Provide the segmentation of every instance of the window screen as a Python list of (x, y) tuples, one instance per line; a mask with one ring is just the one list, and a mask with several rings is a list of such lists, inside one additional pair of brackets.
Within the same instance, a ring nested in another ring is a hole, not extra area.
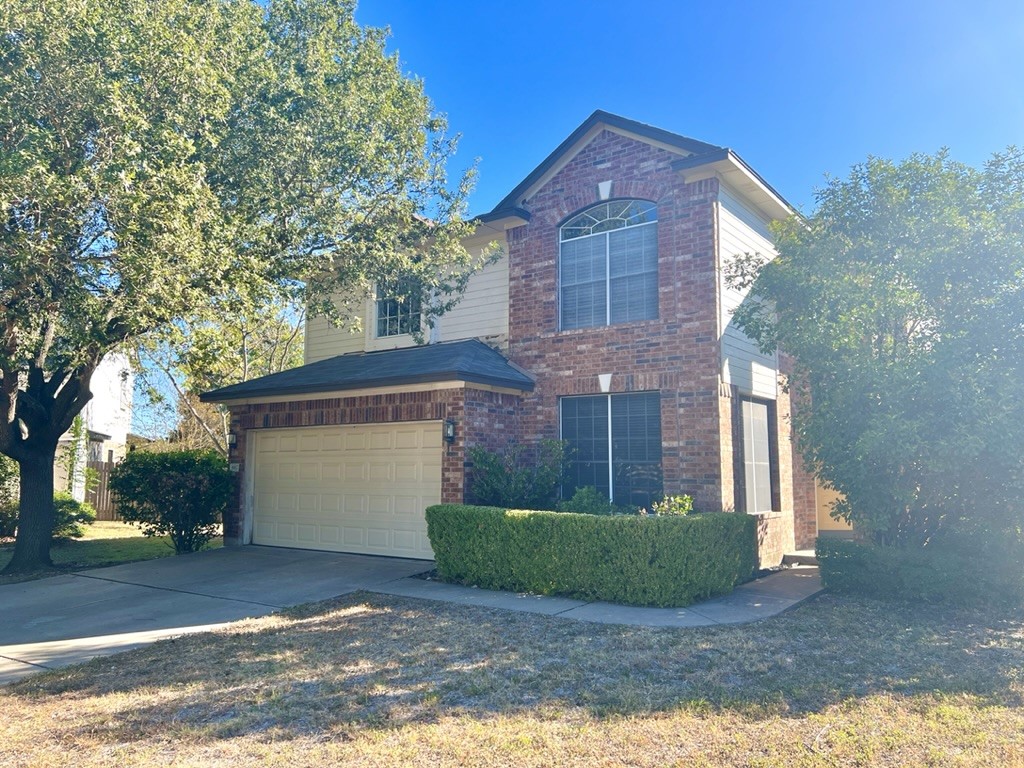
[(598, 488), (616, 503), (648, 507), (662, 497), (660, 395), (656, 392), (562, 398), (561, 403), (561, 438), (568, 442), (570, 451), (569, 470), (562, 496), (569, 498), (577, 488), (591, 486)]
[(576, 215), (561, 227), (559, 274), (560, 296), (560, 328), (567, 329), (588, 327), (658, 318), (658, 304), (656, 207), (652, 202), (626, 200), (602, 203)]

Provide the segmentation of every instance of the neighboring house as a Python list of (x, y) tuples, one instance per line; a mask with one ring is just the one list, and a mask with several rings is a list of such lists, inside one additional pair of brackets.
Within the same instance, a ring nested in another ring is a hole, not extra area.
[(76, 436), (74, 427), (62, 436), (59, 442), (54, 475), (54, 490), (65, 491), (69, 489), (68, 470), (72, 464), (68, 457), (74, 456), (71, 493), (79, 502), (86, 499), (86, 481), (85, 470), (90, 464), (113, 463), (122, 459), (126, 453), (132, 418), (134, 376), (127, 355), (115, 352), (105, 356), (93, 374), (90, 384), (92, 396), (81, 412), (81, 430)]
[(758, 516), (761, 565), (776, 565), (787, 550), (812, 546), (817, 531), (814, 480), (803, 471), (790, 441), (788, 395), (781, 386), (778, 357), (764, 354), (732, 324), (731, 313), (743, 297), (725, 283), (725, 267), (738, 253), (773, 251), (768, 223), (792, 214), (791, 206), (733, 152), (603, 112), (595, 112), (490, 212), (480, 217), (476, 235), (465, 244), (473, 250), (499, 240), (505, 256), (473, 277), (460, 304), (440, 318), (426, 345), (415, 345), (419, 308), (399, 288), (366, 303), (362, 333), (354, 334), (313, 318), (307, 328), (305, 366), (207, 393), (202, 399), (229, 406), (234, 443), (230, 461), (243, 473), (238, 507), (224, 522), (228, 542), (430, 558), (423, 508), (435, 502), (462, 502), (467, 496), (467, 448), (560, 437), (572, 446), (571, 484), (597, 486), (617, 502), (646, 505), (666, 494), (691, 493), (699, 510), (736, 510)]

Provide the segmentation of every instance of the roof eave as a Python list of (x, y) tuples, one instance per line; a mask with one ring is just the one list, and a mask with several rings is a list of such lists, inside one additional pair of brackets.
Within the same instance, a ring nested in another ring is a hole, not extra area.
[(719, 176), (735, 189), (743, 194), (771, 219), (785, 219), (797, 213), (794, 207), (731, 149), (724, 148), (713, 152), (681, 158), (672, 163), (672, 169), (680, 172), (687, 183)]
[(501, 377), (454, 371), (397, 377), (386, 377), (349, 382), (341, 382), (328, 385), (323, 384), (236, 391), (217, 390), (201, 394), (199, 399), (203, 402), (220, 403), (228, 403), (256, 398), (282, 398), (313, 394), (338, 393), (349, 391), (450, 381), (457, 381), (518, 390), (524, 392), (533, 392), (534, 382)]

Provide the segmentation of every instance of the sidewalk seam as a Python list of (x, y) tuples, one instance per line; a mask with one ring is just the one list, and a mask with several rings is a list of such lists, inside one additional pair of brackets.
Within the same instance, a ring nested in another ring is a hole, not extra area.
[(74, 573), (73, 576), (111, 583), (122, 584), (161, 591), (198, 596), (235, 603), (241, 603), (278, 609), (279, 610), (286, 606), (238, 598), (224, 597), (201, 592), (169, 587), (160, 587), (128, 581), (93, 576), (82, 573)]

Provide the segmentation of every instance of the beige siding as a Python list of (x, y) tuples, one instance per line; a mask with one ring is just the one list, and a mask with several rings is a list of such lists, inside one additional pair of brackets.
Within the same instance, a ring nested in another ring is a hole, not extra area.
[(847, 521), (833, 519), (830, 515), (833, 503), (843, 497), (839, 492), (824, 487), (817, 481), (815, 488), (815, 494), (818, 531), (851, 531), (852, 527)]
[(364, 351), (365, 345), (365, 334), (363, 328), (355, 329), (347, 327), (335, 327), (322, 317), (310, 317), (307, 322), (305, 334), (304, 363), (308, 364), (341, 354)]
[(720, 323), (723, 378), (726, 383), (736, 385), (742, 392), (774, 400), (777, 395), (777, 355), (762, 355), (755, 343), (732, 324), (732, 314), (744, 298), (743, 294), (727, 285), (726, 276), (727, 268), (737, 255), (749, 253), (775, 254), (766, 221), (744, 205), (722, 185), (719, 199), (719, 244), (722, 272), (720, 276), (721, 314)]
[[(504, 344), (508, 331), (508, 258), (503, 254), (497, 262), (486, 267), (471, 278), (459, 303), (450, 311), (436, 320), (435, 330), (424, 333), (429, 341), (450, 341), (473, 338)], [(373, 319), (375, 305), (373, 300), (366, 300), (359, 315), (360, 327), (356, 329), (348, 327), (336, 328), (322, 318), (313, 317), (307, 322), (304, 360), (307, 364), (338, 355), (356, 352), (373, 351), (411, 346), (417, 343), (411, 335), (382, 338), (376, 338)], [(471, 250), (479, 252), (486, 246), (473, 243)]]
[(438, 340), (445, 341), (473, 338), (500, 338), (503, 342), (508, 336), (509, 273), (507, 256), (503, 254), (499, 261), (488, 266), (472, 277), (462, 300), (449, 312), (438, 319)]

